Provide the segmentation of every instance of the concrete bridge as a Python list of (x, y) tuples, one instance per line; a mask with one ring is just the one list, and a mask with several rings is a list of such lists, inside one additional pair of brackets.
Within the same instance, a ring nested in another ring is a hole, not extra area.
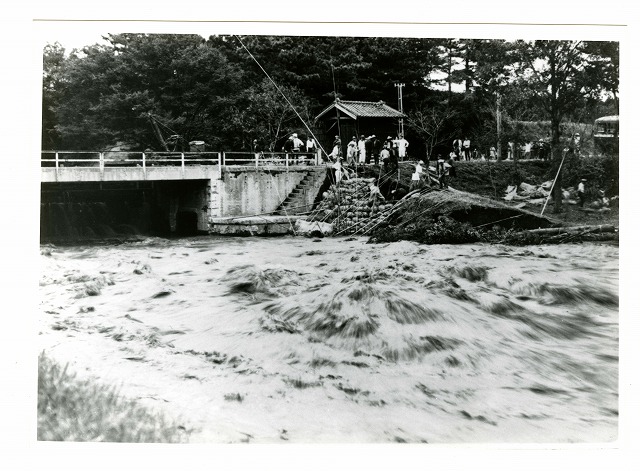
[(195, 232), (216, 232), (215, 228), (221, 225), (226, 226), (221, 232), (228, 232), (229, 219), (274, 213), (289, 216), (309, 212), (326, 176), (326, 166), (319, 163), (319, 156), (314, 154), (192, 152), (148, 152), (43, 151), (41, 158), (41, 224), (44, 236), (62, 237), (64, 232), (95, 233), (106, 213), (116, 226), (136, 226), (139, 231), (157, 231), (172, 233)]

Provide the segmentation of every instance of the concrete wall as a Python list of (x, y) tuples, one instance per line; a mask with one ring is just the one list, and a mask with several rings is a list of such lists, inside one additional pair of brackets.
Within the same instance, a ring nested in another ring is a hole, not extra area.
[[(194, 213), (197, 220), (197, 230), (208, 231), (211, 219), (222, 217), (255, 215), (275, 211), (312, 168), (304, 166), (258, 168), (252, 167), (188, 166), (184, 167), (165, 167), (96, 168), (76, 167), (42, 168), (41, 182), (52, 185), (84, 182), (95, 185), (109, 184), (117, 182), (153, 181), (155, 186), (155, 200), (160, 210), (165, 227), (172, 232), (176, 231), (179, 212)], [(314, 190), (305, 195), (311, 203), (315, 197)], [(103, 189), (96, 186), (96, 190)]]
[(219, 166), (199, 166), (151, 167), (107, 167), (103, 169), (82, 167), (61, 167), (57, 169), (49, 167), (41, 168), (41, 182), (67, 182), (134, 181), (192, 180), (216, 179), (219, 175)]
[(259, 214), (276, 210), (288, 195), (303, 179), (308, 169), (274, 169), (266, 170), (249, 167), (238, 167), (230, 168), (226, 167), (223, 171), (219, 191), (221, 196), (220, 207), (220, 216), (239, 216)]

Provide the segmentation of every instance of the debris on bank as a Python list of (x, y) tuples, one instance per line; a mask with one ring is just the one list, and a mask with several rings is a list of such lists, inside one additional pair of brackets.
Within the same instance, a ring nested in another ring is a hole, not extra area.
[(528, 211), (480, 196), (450, 188), (445, 190), (426, 188), (408, 197), (404, 206), (371, 234), (375, 241), (414, 240), (425, 243), (466, 243), (482, 241), (494, 242), (500, 241), (508, 231), (519, 231), (529, 229), (548, 228), (556, 224), (553, 220)]
[(519, 186), (511, 185), (508, 186), (505, 192), (504, 200), (510, 202), (521, 202), (525, 203), (519, 207), (523, 207), (527, 204), (532, 205), (543, 205), (545, 200), (549, 197), (552, 185), (552, 181), (548, 181), (538, 185), (532, 185), (522, 182)]
[(307, 221), (297, 223), (296, 230), (300, 234), (313, 236), (336, 235), (368, 235), (375, 241), (414, 240), (426, 243), (461, 243), (494, 240), (498, 235), (503, 236), (506, 231), (545, 228), (551, 227), (554, 223), (551, 219), (480, 196), (450, 188), (442, 189), (424, 184), (419, 188), (399, 199), (394, 199), (395, 193), (384, 195), (379, 192), (376, 179), (359, 177), (333, 184), (323, 195), (322, 199)]
[[(307, 219), (296, 223), (296, 233), (313, 237), (329, 235), (360, 235), (369, 236), (371, 242), (389, 242), (401, 240), (412, 240), (428, 244), (448, 244), (482, 242), (515, 244), (515, 245), (608, 240), (617, 240), (618, 232), (614, 226), (593, 226), (561, 227), (561, 222), (550, 217), (540, 215), (539, 207), (550, 197), (552, 181), (545, 182), (540, 185), (531, 185), (524, 182), (517, 186), (509, 186), (503, 201), (498, 200), (451, 188), (442, 189), (430, 169), (418, 186), (408, 193), (401, 183), (393, 178), (382, 179), (382, 183), (377, 186), (379, 180), (370, 173), (333, 184), (323, 194), (317, 206)], [(565, 200), (571, 202), (572, 192), (564, 189)], [(539, 206), (528, 211), (528, 205)], [(594, 211), (585, 207), (584, 211)]]
[[(523, 182), (519, 186), (509, 185), (505, 191), (505, 196), (502, 198), (507, 202), (516, 203), (516, 207), (523, 208), (529, 205), (536, 206), (542, 206), (550, 196), (553, 181), (547, 181), (539, 185), (533, 185)], [(580, 209), (586, 212), (606, 212), (610, 211), (610, 199), (604, 196), (604, 192), (601, 191), (590, 200), (586, 207)], [(562, 188), (563, 204), (577, 205), (579, 200), (576, 188)], [(612, 200), (618, 199), (616, 195)]]
[(563, 227), (529, 230), (518, 232), (513, 232), (506, 235), (504, 242), (515, 245), (557, 244), (562, 243), (593, 241), (619, 241), (619, 235), (615, 226), (607, 224), (608, 225), (594, 225)]

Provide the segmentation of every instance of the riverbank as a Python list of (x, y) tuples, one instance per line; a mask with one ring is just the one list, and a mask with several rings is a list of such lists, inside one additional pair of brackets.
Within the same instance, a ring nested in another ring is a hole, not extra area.
[[(583, 209), (577, 205), (577, 196), (570, 189), (563, 192), (565, 197), (559, 213), (548, 196), (551, 183), (548, 179), (554, 167), (547, 162), (539, 161), (510, 162), (476, 161), (455, 163), (456, 175), (449, 179), (450, 188), (442, 190), (432, 182), (430, 186), (425, 179), (419, 186), (419, 193), (406, 196), (414, 187), (410, 186), (414, 163), (402, 162), (397, 172), (383, 173), (384, 169), (374, 166), (359, 169), (360, 178), (374, 181), (387, 199), (395, 203), (391, 210), (382, 211), (374, 205), (369, 218), (361, 220), (351, 214), (361, 215), (368, 195), (360, 195), (357, 204), (349, 204), (349, 191), (334, 190), (329, 192), (336, 203), (319, 207), (321, 211), (311, 216), (317, 220), (331, 219), (346, 227), (347, 231), (359, 233), (358, 222), (362, 227), (361, 232), (371, 235), (373, 241), (413, 240), (428, 244), (485, 242), (522, 244), (529, 236), (516, 234), (522, 230), (546, 228), (554, 226), (573, 227), (593, 226), (594, 230), (603, 225), (618, 227), (618, 196), (607, 197), (606, 207), (596, 206), (595, 200), (602, 201), (598, 185), (606, 183), (614, 166), (612, 160), (602, 159), (582, 159), (575, 163), (571, 158), (566, 173), (566, 183), (575, 180), (578, 175), (592, 174), (596, 168), (602, 170), (602, 174), (592, 182), (587, 195), (587, 203)], [(535, 243), (560, 243), (564, 241), (579, 242), (585, 240), (595, 240), (592, 235), (574, 234), (568, 238), (556, 238), (534, 237)], [(607, 232), (596, 239), (618, 241), (617, 231)], [(524, 189), (527, 196), (514, 196), (516, 189)], [(378, 210), (374, 217), (373, 208)]]

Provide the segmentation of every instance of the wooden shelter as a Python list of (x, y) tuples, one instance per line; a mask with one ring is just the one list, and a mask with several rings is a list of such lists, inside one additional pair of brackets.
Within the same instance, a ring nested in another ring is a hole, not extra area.
[(398, 120), (405, 118), (405, 114), (389, 106), (382, 101), (375, 102), (361, 101), (351, 101), (336, 99), (333, 103), (324, 109), (315, 119), (320, 125), (321, 132), (318, 137), (323, 147), (330, 153), (336, 135), (341, 137), (343, 154), (346, 150), (346, 146), (353, 136), (359, 138), (362, 134), (366, 137), (375, 134), (382, 142), (388, 136), (396, 137), (398, 131)]

